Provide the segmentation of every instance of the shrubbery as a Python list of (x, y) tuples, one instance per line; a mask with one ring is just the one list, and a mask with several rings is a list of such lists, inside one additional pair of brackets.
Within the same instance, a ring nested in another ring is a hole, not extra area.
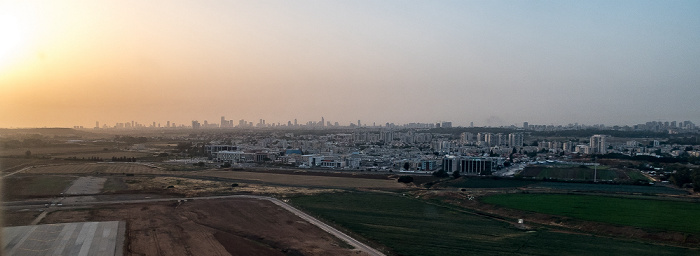
[(414, 181), (414, 178), (411, 176), (401, 176), (398, 178), (398, 182), (405, 183), (410, 183)]

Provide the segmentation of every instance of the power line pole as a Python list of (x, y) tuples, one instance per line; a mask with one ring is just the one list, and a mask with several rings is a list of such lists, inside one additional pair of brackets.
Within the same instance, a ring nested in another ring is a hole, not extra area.
[(597, 159), (598, 158), (594, 157), (594, 183), (597, 182)]

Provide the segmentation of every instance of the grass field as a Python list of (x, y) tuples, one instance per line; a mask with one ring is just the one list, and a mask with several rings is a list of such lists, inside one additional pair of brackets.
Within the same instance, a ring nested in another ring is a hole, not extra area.
[(535, 188), (543, 188), (572, 191), (593, 192), (618, 193), (630, 193), (653, 194), (668, 194), (679, 195), (688, 194), (688, 192), (684, 190), (676, 189), (664, 186), (647, 186), (627, 185), (605, 184), (568, 183), (566, 182), (539, 182), (531, 185), (528, 187)]
[(399, 183), (394, 179), (372, 179), (344, 177), (321, 176), (309, 175), (298, 175), (260, 172), (238, 171), (216, 171), (203, 171), (198, 174), (202, 176), (216, 177), (246, 181), (254, 181), (269, 184), (292, 186), (304, 186), (326, 188), (363, 188), (382, 189), (399, 190), (408, 188), (405, 184)]
[(619, 198), (603, 196), (575, 195), (547, 194), (504, 194), (482, 198), (482, 202), (523, 210), (570, 217), (585, 220), (661, 230), (670, 230), (691, 233), (700, 234), (700, 203), (654, 200)]
[(585, 235), (568, 234), (546, 231), (525, 232), (514, 228), (511, 224), (497, 221), (427, 203), (417, 199), (385, 194), (363, 193), (339, 193), (292, 198), (291, 203), (314, 215), (343, 227), (370, 240), (388, 247), (394, 254), (401, 255), (589, 255), (593, 253), (600, 255), (697, 255), (697, 251), (665, 246), (652, 245), (639, 242), (618, 240)]
[(635, 170), (629, 170), (625, 172), (629, 177), (631, 181), (632, 180), (648, 181), (650, 180), (639, 171)]
[(526, 167), (521, 174), (524, 177), (530, 177), (550, 179), (573, 180), (615, 180), (620, 178), (620, 177), (617, 171), (599, 167), (597, 171), (592, 168), (570, 167), (566, 168), (548, 167)]
[(45, 176), (30, 176), (14, 177), (5, 178), (3, 188), (2, 195), (4, 200), (14, 200), (45, 196), (57, 196), (67, 188), (76, 177), (66, 176)]

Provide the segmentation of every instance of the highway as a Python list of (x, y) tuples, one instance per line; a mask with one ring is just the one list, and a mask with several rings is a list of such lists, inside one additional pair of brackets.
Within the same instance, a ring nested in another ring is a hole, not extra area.
[[(384, 254), (373, 248), (362, 243), (342, 232), (278, 199), (272, 197), (249, 195), (230, 195), (228, 196), (213, 196), (201, 197), (179, 198), (136, 199), (132, 200), (96, 201), (77, 201), (69, 203), (61, 203), (65, 198), (50, 200), (52, 201), (36, 201), (38, 200), (17, 202), (5, 203), (3, 207), (5, 210), (12, 209), (18, 209), (43, 208), (45, 209), (50, 207), (51, 209), (62, 208), (67, 208), (96, 205), (122, 204), (133, 203), (144, 203), (193, 200), (231, 199), (238, 198), (242, 198), (262, 200), (267, 200), (283, 208), (308, 222), (333, 235), (349, 244), (358, 250), (372, 256), (384, 256)], [(45, 216), (46, 211), (38, 218), (34, 222), (38, 223), (41, 217)], [(45, 206), (48, 202), (49, 206)]]

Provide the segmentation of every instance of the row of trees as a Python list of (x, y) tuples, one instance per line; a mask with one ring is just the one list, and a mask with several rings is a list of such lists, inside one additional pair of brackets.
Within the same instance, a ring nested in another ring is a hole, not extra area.
[(111, 161), (116, 162), (136, 162), (136, 158), (135, 157), (131, 157), (131, 158), (125, 156), (121, 157), (114, 157), (114, 155), (111, 159)]
[(65, 158), (65, 160), (78, 161), (103, 161), (103, 159), (99, 157), (96, 157), (93, 156), (93, 157), (84, 158), (86, 157), (79, 158), (75, 157), (69, 157)]

